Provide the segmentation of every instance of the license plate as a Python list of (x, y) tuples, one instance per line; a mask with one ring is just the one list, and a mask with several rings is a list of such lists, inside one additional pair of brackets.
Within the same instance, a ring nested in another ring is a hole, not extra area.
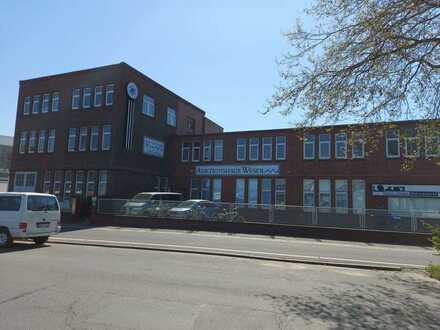
[(37, 223), (37, 228), (48, 228), (50, 224), (50, 222), (40, 222), (42, 223)]

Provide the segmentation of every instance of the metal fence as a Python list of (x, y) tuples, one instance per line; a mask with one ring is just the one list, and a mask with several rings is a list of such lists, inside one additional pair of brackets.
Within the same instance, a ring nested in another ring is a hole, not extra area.
[(97, 214), (103, 214), (147, 218), (154, 218), (211, 221), (236, 222), (241, 222), (265, 224), (294, 225), (333, 228), (401, 232), (431, 233), (430, 226), (440, 226), (440, 211), (428, 211), (418, 212), (369, 209), (362, 210), (356, 209), (309, 207), (285, 205), (271, 205), (201, 202), (197, 203), (170, 201), (145, 201), (122, 199), (98, 199)]

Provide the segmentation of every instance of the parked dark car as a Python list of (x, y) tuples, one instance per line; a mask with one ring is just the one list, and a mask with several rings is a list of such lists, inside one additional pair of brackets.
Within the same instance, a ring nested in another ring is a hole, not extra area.
[(135, 195), (122, 206), (121, 213), (126, 215), (130, 215), (152, 217), (162, 217), (167, 215), (168, 210), (176, 205), (181, 202), (182, 198), (182, 194), (178, 193), (168, 192), (143, 192)]
[(187, 200), (172, 208), (168, 212), (168, 217), (172, 218), (183, 219), (206, 220), (218, 220), (224, 212), (224, 208), (216, 203), (206, 200)]

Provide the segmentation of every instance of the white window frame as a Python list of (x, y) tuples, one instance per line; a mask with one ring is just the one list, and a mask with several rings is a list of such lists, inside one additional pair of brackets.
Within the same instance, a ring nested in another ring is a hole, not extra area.
[(52, 95), (52, 100), (51, 111), (53, 112), (57, 112), (59, 111), (60, 103), (60, 93), (58, 92), (54, 92)]
[[(332, 159), (331, 158), (331, 134), (329, 133), (320, 133), (319, 136), (319, 159), (324, 160)], [(328, 155), (323, 155), (323, 145), (324, 145), (327, 144), (328, 146)], [(322, 141), (325, 136), (327, 140)]]
[[(183, 142), (181, 146), (181, 162), (189, 162), (191, 157), (191, 144), (187, 142)], [(188, 156), (186, 160), (184, 157), (184, 155), (186, 155)], [(186, 152), (187, 150), (187, 154)]]
[[(405, 136), (404, 139), (404, 156), (407, 158), (419, 158), (420, 156), (420, 149), (418, 143), (417, 139), (418, 140), (417, 136), (410, 136), (412, 137)], [(408, 154), (408, 143), (414, 141), (416, 148), (416, 153), (414, 154)]]
[(80, 109), (81, 103), (81, 89), (79, 88), (74, 88), (72, 91), (72, 102), (71, 106), (72, 110), (75, 110)]
[[(275, 159), (278, 160), (286, 160), (287, 146), (287, 137), (285, 136), (276, 136), (276, 142)], [(282, 155), (280, 158), (278, 151), (281, 150), (282, 150)]]
[(70, 207), (70, 200), (72, 189), (72, 172), (71, 170), (67, 170), (64, 174), (64, 185), (62, 203), (62, 207), (65, 209), (69, 209)]
[[(348, 199), (348, 180), (346, 179), (336, 179), (335, 182), (335, 207), (338, 209), (348, 209), (349, 202)], [(342, 196), (344, 200), (345, 201), (344, 206), (338, 206), (338, 197)], [(343, 186), (345, 186), (345, 190), (340, 189)]]
[[(315, 190), (315, 180), (313, 179), (303, 179), (303, 206), (306, 207), (315, 207), (316, 201)], [(312, 203), (311, 205), (306, 205), (305, 203), (306, 199), (306, 195), (311, 195), (314, 197), (311, 199)], [(305, 190), (306, 186), (309, 186), (309, 183), (312, 189), (313, 190)]]
[[(340, 132), (335, 134), (335, 159), (347, 159), (347, 134), (344, 132)], [(340, 146), (342, 146), (344, 151), (344, 153), (342, 156), (337, 154)]]
[[(20, 171), (15, 173), (14, 180), (14, 191), (20, 191), (35, 192), (37, 183), (37, 172), (35, 171)], [(17, 177), (20, 176), (23, 178), (23, 184), (21, 185), (17, 185)], [(33, 177), (32, 178), (33, 185), (28, 185), (29, 177)], [(17, 189), (18, 187), (22, 187), (21, 189)], [(29, 189), (26, 188), (31, 188)]]
[(68, 133), (68, 152), (75, 152), (76, 150), (76, 143), (77, 143), (76, 139), (77, 133), (77, 129), (75, 128), (69, 128)]
[[(239, 161), (245, 161), (247, 152), (246, 154), (247, 139), (245, 138), (239, 138), (237, 139), (236, 140), (236, 160)], [(240, 155), (240, 149), (242, 152), (242, 157), (238, 156)]]
[[(272, 156), (273, 150), (272, 149), (273, 142), (273, 138), (271, 137), (262, 137), (262, 160), (272, 160)], [(268, 156), (266, 153), (266, 148), (268, 148)]]
[(27, 96), (24, 98), (23, 111), (23, 115), (29, 115), (31, 112), (31, 108), (32, 98), (31, 96)]
[[(251, 161), (255, 161), (259, 160), (259, 138), (257, 137), (251, 137), (253, 138), (249, 138), (249, 160)], [(255, 157), (253, 157), (252, 152), (255, 151), (256, 153)]]
[[(191, 156), (192, 162), (200, 162), (201, 150), (201, 145), (199, 141), (193, 141), (192, 144), (192, 158)], [(197, 149), (198, 158), (195, 158), (196, 152), (195, 152)]]
[[(215, 139), (214, 142), (214, 161), (219, 162), (223, 161), (224, 155), (224, 144), (222, 139)], [(220, 153), (221, 157), (218, 157)]]
[(155, 102), (153, 98), (145, 94), (143, 96), (142, 115), (143, 114), (149, 117), (154, 118), (155, 116)]
[(40, 153), (44, 153), (45, 149), (46, 139), (46, 130), (40, 130), (39, 132), (38, 139), (38, 143), (37, 152)]
[[(104, 125), (102, 128), (102, 137), (101, 146), (101, 150), (106, 151), (111, 150), (111, 141), (112, 131), (111, 133), (112, 128), (111, 125)], [(106, 137), (108, 138), (108, 146), (106, 143), (105, 145)]]
[(53, 153), (55, 149), (56, 135), (56, 129), (49, 129), (48, 133), (47, 144), (47, 153)]
[[(94, 94), (93, 105), (95, 107), (100, 107), (102, 106), (102, 102), (103, 86), (95, 86), (94, 90)], [(99, 99), (98, 97), (99, 94)]]
[[(426, 136), (424, 137), (425, 141), (425, 158), (439, 157), (440, 155), (440, 135), (434, 134), (435, 135)], [(428, 153), (429, 148), (430, 149), (428, 144), (429, 144), (428, 140), (432, 140), (431, 141), (432, 144), (436, 144), (437, 153), (431, 154), (433, 153)], [(433, 142), (433, 140), (435, 140), (438, 142)]]
[[(29, 154), (33, 154), (36, 150), (36, 130), (31, 130), (29, 134), (28, 152)], [(32, 150), (31, 148), (32, 146)]]
[(32, 110), (32, 114), (36, 114), (40, 113), (40, 95), (36, 95), (34, 96), (33, 97)]
[[(99, 147), (99, 127), (95, 126), (93, 127), (91, 127), (90, 140), (89, 147), (89, 151), (93, 151), (92, 152), (98, 151)], [(94, 139), (96, 139), (96, 146), (94, 146)]]
[(114, 84), (110, 84), (106, 85), (105, 103), (106, 106), (110, 106), (113, 105), (114, 101)]
[(22, 131), (20, 134), (19, 151), (20, 154), (25, 154), (26, 152), (27, 142), (28, 136), (28, 132), (26, 131)]
[[(275, 181), (275, 186), (274, 201), (275, 205), (286, 205), (286, 196), (287, 180), (283, 178), (276, 178)], [(282, 189), (279, 188), (282, 187)], [(282, 198), (279, 197), (282, 196)]]
[[(362, 133), (353, 133), (352, 136), (352, 159), (364, 159), (365, 157), (365, 141), (364, 137)], [(355, 149), (354, 147), (356, 142), (360, 142), (362, 147), (362, 155), (355, 155)]]
[[(315, 148), (316, 136), (313, 134), (305, 134), (303, 139), (303, 159), (306, 160), (314, 160), (315, 158), (316, 152)], [(313, 151), (312, 156), (307, 156), (306, 153), (306, 146), (308, 145), (312, 145), (313, 149), (312, 147)], [(313, 139), (310, 141), (308, 141), (308, 137), (310, 137)]]
[[(96, 170), (89, 170), (87, 172), (86, 191), (85, 189), (86, 196), (94, 196), (96, 195), (97, 183), (97, 176), (98, 174)], [(89, 188), (92, 184), (93, 186), (93, 190), (90, 190)], [(92, 175), (93, 173), (93, 177)]]
[(203, 143), (203, 161), (208, 162), (206, 161), (211, 161), (212, 155), (212, 140), (204, 140)]
[[(399, 129), (389, 129), (385, 131), (386, 147), (386, 157), (389, 158), (400, 158), (400, 134)], [(397, 140), (397, 155), (390, 155), (389, 152), (389, 146), (388, 148), (389, 142), (394, 142), (392, 141), (396, 142)], [(394, 131), (397, 132), (397, 137), (393, 137), (389, 138), (388, 136), (388, 132), (390, 131)]]
[[(90, 87), (85, 87), (83, 90), (83, 100), (82, 105), (83, 109), (87, 109), (91, 108), (92, 104), (92, 88)], [(88, 103), (85, 102), (88, 101)]]
[(175, 109), (170, 107), (168, 107), (167, 110), (167, 114), (166, 121), (167, 125), (174, 127), (178, 126), (177, 125), (177, 114)]
[[(272, 179), (270, 178), (263, 178), (261, 181), (261, 204), (262, 204), (267, 207), (268, 206), (273, 204), (272, 201)], [(269, 200), (265, 201), (265, 200), (267, 196)]]
[(87, 151), (87, 143), (88, 131), (88, 127), (82, 127), (79, 129), (79, 133), (78, 150), (81, 152)]
[(46, 94), (48, 93), (44, 94), (43, 93), (42, 106), (41, 113), (47, 113), (49, 112), (49, 108), (50, 94)]
[[(329, 179), (320, 179), (318, 183), (319, 191), (319, 207), (322, 208), (330, 208), (332, 205), (332, 197), (331, 184), (331, 180)], [(324, 200), (322, 195), (328, 195), (329, 197), (329, 204), (327, 207), (326, 205), (322, 205)], [(328, 188), (328, 190), (323, 190), (322, 187), (325, 183)]]

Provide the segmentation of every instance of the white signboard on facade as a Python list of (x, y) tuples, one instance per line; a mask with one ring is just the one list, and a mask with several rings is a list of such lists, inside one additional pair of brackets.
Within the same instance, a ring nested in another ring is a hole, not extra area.
[(440, 185), (401, 185), (379, 184), (372, 184), (372, 190), (373, 196), (389, 196), (412, 197), (423, 197), (427, 198), (432, 197), (440, 197)]
[(164, 150), (165, 144), (162, 142), (152, 138), (148, 137), (144, 137), (143, 153), (149, 155), (161, 158), (165, 157), (164, 156)]
[(195, 175), (200, 176), (240, 176), (244, 177), (249, 176), (276, 176), (280, 175), (280, 167), (278, 164), (258, 165), (248, 165), (244, 164), (242, 165), (218, 165), (196, 166), (195, 171)]

